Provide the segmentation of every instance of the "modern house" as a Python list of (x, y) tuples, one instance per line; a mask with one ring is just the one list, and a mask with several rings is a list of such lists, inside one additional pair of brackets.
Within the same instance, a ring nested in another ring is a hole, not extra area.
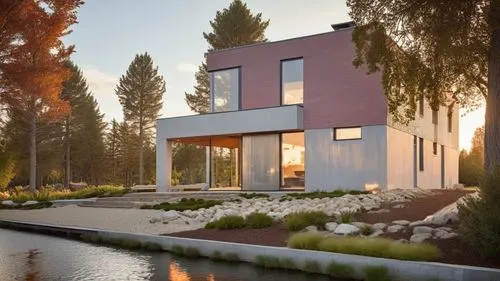
[[(345, 189), (363, 190), (405, 188), (446, 188), (458, 183), (458, 107), (450, 113), (446, 106), (434, 112), (425, 101), (419, 103), (415, 120), (408, 125), (394, 123), (382, 89), (380, 72), (368, 76), (365, 68), (356, 69), (352, 63), (355, 55), (351, 35), (354, 25), (347, 23), (333, 26), (334, 30), (330, 32), (286, 40), (245, 46), (207, 53), (207, 62), (211, 86), (211, 113), (206, 114), (158, 119), (157, 127), (157, 191), (166, 191), (171, 186), (172, 164), (172, 145), (177, 142), (207, 146), (207, 184), (212, 188), (224, 186), (249, 190), (275, 190), (304, 187), (306, 191)], [(219, 173), (219, 157), (226, 157), (230, 163), (229, 179), (221, 183)]]

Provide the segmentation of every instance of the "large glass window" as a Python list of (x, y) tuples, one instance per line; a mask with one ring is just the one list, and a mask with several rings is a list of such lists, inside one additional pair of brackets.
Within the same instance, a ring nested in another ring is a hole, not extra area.
[(239, 68), (235, 68), (224, 70), (211, 72), (211, 102), (212, 112), (217, 112), (232, 111), (239, 110)]
[(281, 79), (282, 87), (282, 104), (303, 104), (303, 59), (294, 59), (292, 60), (286, 60), (281, 62), (281, 71), (282, 75)]
[(267, 134), (265, 135), (247, 135), (243, 136), (242, 148), (243, 150), (242, 156), (243, 160), (242, 167), (242, 190), (279, 190), (279, 134)]
[(354, 127), (350, 128), (335, 128), (334, 131), (334, 139), (337, 140), (350, 140), (361, 139), (362, 137), (362, 132), (361, 127)]
[(305, 165), (305, 157), (304, 132), (298, 132), (296, 133), (286, 133), (282, 134), (282, 183), (281, 183), (283, 187), (304, 187)]

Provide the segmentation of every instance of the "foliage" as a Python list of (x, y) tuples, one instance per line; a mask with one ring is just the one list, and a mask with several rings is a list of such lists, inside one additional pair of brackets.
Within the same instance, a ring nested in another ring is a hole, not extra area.
[(326, 237), (316, 233), (299, 233), (291, 236), (288, 241), (288, 247), (292, 248), (301, 249), (317, 250), (330, 252), (369, 256), (386, 258), (403, 260), (426, 261), (432, 261), (440, 258), (440, 251), (436, 246), (424, 243), (407, 244), (384, 238), (343, 237)]
[(257, 229), (268, 227), (272, 225), (273, 221), (273, 219), (268, 215), (264, 213), (261, 213), (255, 212), (246, 216), (245, 221), (246, 225), (250, 228)]
[(348, 223), (352, 222), (356, 220), (357, 213), (355, 212), (347, 211), (343, 211), (345, 212), (341, 212), (338, 217), (337, 220), (339, 223)]
[(262, 255), (258, 255), (256, 258), (256, 264), (266, 268), (280, 268), (280, 262), (278, 258), (276, 257)]
[(150, 135), (155, 124), (156, 119), (159, 117), (159, 112), (162, 107), (162, 97), (166, 90), (163, 76), (158, 73), (158, 67), (153, 67), (153, 60), (147, 52), (136, 56), (128, 68), (126, 74), (121, 77), (118, 85), (115, 91), (123, 108), (125, 122), (129, 123), (137, 132), (139, 136), (137, 145), (139, 149), (139, 184), (143, 185), (144, 165), (144, 143), (150, 139)]
[[(405, 124), (414, 119), (418, 100), (426, 99), (433, 110), (438, 110), (440, 106), (449, 106), (448, 114), (453, 114), (453, 105), (457, 103), (469, 109), (474, 109), (486, 101), (485, 144), (485, 166), (488, 172), (492, 172), (496, 165), (500, 165), (500, 142), (498, 141), (500, 124), (500, 85), (495, 77), (500, 76), (500, 6), (497, 1), (477, 0), (451, 1), (432, 1), (425, 4), (418, 4), (413, 0), (393, 1), (347, 0), (347, 5), (350, 10), (349, 15), (357, 25), (351, 36), (356, 47), (356, 57), (353, 64), (357, 67), (366, 64), (369, 73), (382, 71), (382, 83), (394, 121)], [(451, 3), (454, 9), (449, 9)]]
[(238, 254), (236, 253), (227, 253), (222, 255), (222, 260), (230, 262), (240, 262), (241, 260)]
[(318, 233), (310, 232), (306, 232), (304, 233), (298, 233), (293, 235), (288, 239), (287, 246), (291, 248), (300, 249), (317, 250), (318, 248), (318, 244), (322, 241), (324, 240), (324, 236)]
[(171, 252), (176, 255), (182, 255), (184, 252), (184, 247), (183, 247), (179, 245), (173, 245), (170, 250), (170, 252)]
[(269, 195), (264, 193), (242, 193), (238, 195), (246, 199), (263, 198), (269, 198)]
[(478, 198), (470, 197), (466, 198), (463, 203), (458, 204), (458, 208), (460, 220), (460, 233), (462, 238), (467, 242), (471, 244), (473, 248), (483, 255), (488, 257), (495, 256), (500, 252), (500, 238), (499, 234), (500, 224), (498, 217), (500, 214), (500, 206), (498, 203), (500, 199), (500, 166), (492, 174), (485, 177), (480, 186), (479, 194)]
[(484, 126), (475, 130), (474, 135), (471, 141), (472, 145), (469, 153), (464, 150), (461, 151), (459, 157), (459, 182), (467, 186), (479, 186), (480, 180), (484, 173)]
[(326, 274), (327, 274), (332, 277), (337, 278), (351, 278), (354, 276), (355, 272), (353, 267), (347, 264), (337, 263), (339, 262), (331, 261), (327, 266), (325, 270)]
[(194, 211), (203, 208), (209, 208), (224, 203), (220, 200), (207, 200), (199, 198), (199, 199), (192, 198), (186, 199), (188, 198), (183, 198), (178, 202), (170, 203), (166, 202), (154, 205), (147, 205), (141, 206), (141, 209), (154, 209), (167, 211), (172, 210), (181, 211), (190, 210)]
[(0, 209), (11, 209), (30, 210), (39, 209), (51, 207), (54, 204), (50, 202), (40, 202), (38, 203), (24, 206), (22, 205), (17, 205), (13, 206), (5, 205), (0, 204)]
[(383, 266), (366, 266), (363, 271), (365, 275), (364, 280), (367, 281), (391, 281), (390, 277), (389, 276), (387, 268)]
[(281, 269), (290, 270), (296, 270), (298, 269), (297, 266), (293, 260), (289, 258), (284, 258), (279, 260), (279, 265)]
[(122, 187), (116, 186), (96, 186), (94, 187), (89, 187), (83, 188), (79, 190), (71, 192), (70, 190), (58, 190), (42, 189), (34, 193), (20, 190), (12, 192), (9, 199), (17, 203), (21, 203), (27, 201), (33, 200), (43, 202), (55, 200), (70, 199), (81, 199), (99, 197), (116, 197), (121, 196), (127, 193), (127, 190)]
[(304, 199), (309, 198), (309, 199), (324, 198), (332, 198), (341, 197), (347, 194), (356, 195), (364, 194), (368, 194), (370, 192), (351, 190), (346, 190), (348, 191), (340, 190), (335, 190), (330, 192), (324, 191), (307, 192), (295, 193), (289, 193), (282, 197), (283, 200)]
[(183, 252), (184, 256), (189, 257), (199, 257), (200, 255), (200, 253), (198, 249), (194, 247), (186, 247)]
[(210, 255), (210, 259), (217, 260), (218, 260), (222, 259), (222, 255), (221, 252), (216, 250), (217, 251), (215, 251)]
[(321, 211), (301, 211), (303, 212), (298, 212), (290, 214), (285, 217), (284, 223), (287, 229), (291, 231), (298, 231), (303, 229), (311, 225), (315, 225), (320, 229), (324, 229), (324, 225), (325, 225), (329, 218), (327, 214)]
[(306, 272), (313, 273), (322, 273), (321, 265), (316, 261), (312, 260), (306, 260), (304, 264), (303, 270)]
[(246, 225), (245, 219), (243, 217), (235, 215), (225, 215), (227, 216), (223, 216), (217, 220), (211, 222), (206, 224), (205, 228), (210, 229), (216, 228), (217, 229), (233, 229), (244, 228)]
[[(5, 189), (8, 185), (11, 179), (13, 179), (15, 175), (14, 169), (16, 164), (14, 161), (13, 157), (6, 151), (1, 151), (3, 150), (0, 146), (0, 191)], [(0, 134), (3, 134), (2, 130), (0, 128)]]
[(368, 236), (374, 233), (374, 228), (372, 226), (368, 225), (364, 225), (361, 229), (361, 234), (367, 236)]
[[(192, 145), (194, 144), (174, 143), (172, 150), (172, 163), (173, 171), (175, 171), (177, 184), (193, 184), (206, 182), (206, 148), (202, 146)], [(173, 172), (172, 178), (174, 178), (174, 174)]]
[[(210, 23), (212, 30), (211, 32), (202, 34), (209, 44), (209, 51), (229, 48), (266, 41), (265, 35), (265, 31), (269, 24), (269, 20), (263, 20), (261, 13), (254, 15), (241, 0), (235, 0), (226, 8), (221, 11), (217, 11), (215, 18)], [(185, 100), (191, 110), (201, 114), (210, 112), (210, 84), (206, 62), (203, 62), (195, 74), (195, 78), (197, 83), (194, 89), (194, 93), (185, 93)]]

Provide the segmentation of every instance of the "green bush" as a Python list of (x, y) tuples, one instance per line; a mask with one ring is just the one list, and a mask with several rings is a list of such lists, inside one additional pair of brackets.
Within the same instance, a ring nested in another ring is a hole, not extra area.
[(387, 268), (383, 266), (368, 266), (364, 268), (364, 280), (367, 281), (391, 281), (390, 277), (389, 277)]
[(38, 203), (24, 206), (20, 205), (13, 206), (5, 205), (1, 205), (0, 203), (0, 209), (13, 209), (26, 210), (30, 210), (46, 208), (50, 207), (54, 204), (51, 202), (40, 202)]
[(220, 251), (215, 251), (210, 255), (210, 259), (216, 260), (220, 260), (222, 259), (222, 255)]
[(188, 199), (187, 198), (183, 198), (178, 202), (171, 203), (167, 202), (153, 205), (145, 205), (141, 206), (141, 209), (154, 209), (167, 211), (172, 210), (180, 211), (191, 210), (197, 210), (203, 208), (207, 209), (214, 206), (222, 204), (224, 202), (221, 200), (207, 200), (199, 198), (199, 199), (192, 198)]
[(235, 215), (226, 215), (217, 220), (211, 222), (206, 224), (205, 228), (209, 229), (213, 228), (220, 229), (233, 229), (244, 228), (246, 225), (245, 219), (243, 217)]
[(306, 232), (304, 233), (298, 233), (290, 237), (287, 243), (288, 247), (298, 249), (318, 250), (318, 244), (322, 241), (324, 240), (324, 236), (320, 234), (312, 232)]
[(193, 247), (186, 247), (183, 252), (184, 256), (191, 257), (199, 257), (200, 255), (200, 253), (198, 249)]
[(110, 240), (111, 244), (124, 248), (131, 249), (137, 249), (141, 247), (141, 243), (138, 241), (134, 239), (127, 239), (123, 238), (125, 239), (117, 239), (116, 241)]
[(236, 253), (227, 253), (222, 256), (222, 260), (224, 260), (230, 262), (239, 262), (242, 260), (238, 257), (240, 256)]
[(458, 212), (460, 220), (460, 234), (462, 239), (467, 242), (484, 257), (492, 257), (497, 255), (500, 251), (500, 237), (499, 233), (500, 225), (500, 203), (500, 166), (492, 174), (485, 176), (481, 182), (479, 192), (479, 197), (475, 198), (471, 196), (465, 199), (463, 203), (458, 204)]
[(374, 230), (372, 226), (368, 225), (364, 225), (361, 229), (361, 234), (367, 236), (368, 236), (374, 233)]
[(297, 270), (297, 267), (293, 260), (289, 258), (283, 258), (285, 259), (280, 259), (279, 264), (281, 269), (290, 270)]
[(316, 261), (310, 260), (306, 260), (304, 264), (303, 270), (310, 273), (322, 273), (322, 272), (320, 264)]
[(163, 249), (161, 245), (157, 243), (151, 242), (147, 242), (142, 245), (142, 248), (148, 251), (162, 251)]
[(315, 225), (320, 229), (324, 229), (325, 224), (328, 222), (329, 218), (327, 214), (321, 211), (304, 211), (302, 212), (298, 212), (290, 214), (285, 217), (285, 225), (288, 230), (293, 231), (299, 231), (311, 225)]
[(353, 277), (355, 272), (353, 268), (350, 265), (338, 263), (334, 261), (331, 261), (327, 266), (325, 270), (328, 275), (335, 278), (345, 278), (345, 279)]
[(332, 198), (339, 197), (343, 196), (347, 194), (356, 195), (363, 194), (367, 194), (370, 192), (352, 190), (350, 191), (336, 190), (334, 191), (329, 192), (323, 191), (307, 192), (297, 193), (289, 193), (282, 197), (283, 201), (287, 200), (300, 199), (311, 198), (309, 199), (324, 198)]
[(269, 195), (264, 193), (241, 193), (243, 194), (239, 194), (239, 196), (245, 198), (245, 199), (262, 198), (269, 198)]
[(278, 258), (269, 256), (260, 255), (256, 257), (256, 264), (266, 268), (280, 268), (280, 263)]
[(360, 255), (387, 258), (403, 260), (426, 261), (432, 261), (437, 260), (440, 256), (440, 251), (436, 246), (425, 243), (408, 244), (382, 238), (343, 237), (325, 237), (316, 233), (298, 233), (290, 237), (288, 243), (288, 247), (292, 248), (301, 249), (317, 250), (331, 252)]
[(9, 197), (9, 199), (17, 203), (22, 203), (27, 201), (32, 200), (43, 202), (54, 200), (71, 199), (81, 199), (97, 197), (112, 197), (121, 196), (127, 193), (127, 190), (120, 186), (113, 186), (105, 185), (103, 186), (94, 186), (88, 187), (72, 192), (68, 190), (56, 190), (49, 188), (44, 188), (34, 193), (22, 190), (22, 188), (17, 188)]
[(251, 228), (258, 229), (268, 227), (272, 225), (273, 221), (273, 219), (268, 215), (264, 213), (261, 213), (256, 212), (249, 214), (245, 219), (246, 225)]
[(184, 248), (182, 246), (178, 245), (173, 245), (170, 250), (173, 254), (178, 255), (183, 255), (184, 251)]
[(349, 212), (341, 212), (336, 220), (340, 223), (350, 223), (356, 220), (357, 213), (356, 212), (352, 212), (348, 211)]

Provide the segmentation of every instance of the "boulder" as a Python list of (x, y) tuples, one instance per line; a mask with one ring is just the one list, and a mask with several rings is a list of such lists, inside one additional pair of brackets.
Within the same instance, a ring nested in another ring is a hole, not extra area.
[(401, 225), (392, 225), (387, 228), (387, 232), (393, 233), (398, 232), (404, 229), (405, 227)]
[(397, 209), (403, 208), (406, 206), (403, 204), (397, 204), (393, 206), (392, 207), (392, 208)]
[(409, 226), (412, 227), (418, 226), (426, 224), (426, 222), (422, 220), (418, 220), (420, 221), (415, 221), (410, 223)]
[(378, 210), (374, 210), (367, 212), (370, 213), (387, 213), (391, 211), (387, 209), (380, 209)]
[(27, 206), (34, 205), (38, 204), (38, 201), (30, 200), (28, 201), (27, 201), (23, 203), (22, 202), (22, 206)]
[(317, 232), (318, 230), (316, 226), (315, 225), (311, 225), (307, 227), (306, 226), (305, 231), (312, 232)]
[(440, 229), (439, 229), (435, 231), (434, 236), (436, 238), (440, 239), (448, 234), (448, 232), (444, 230)]
[(453, 238), (458, 236), (458, 234), (453, 232), (449, 232), (451, 233), (448, 233), (440, 237), (442, 239), (448, 239)]
[(369, 237), (377, 237), (385, 233), (384, 232), (383, 230), (376, 230), (376, 231), (369, 235)]
[(432, 234), (430, 233), (416, 233), (418, 234), (413, 234), (410, 239), (410, 242), (415, 243), (420, 243), (425, 241), (426, 240), (431, 238), (432, 236)]
[(362, 228), (368, 226), (369, 226), (371, 225), (363, 222), (353, 222), (349, 224), (356, 226), (361, 229)]
[(14, 206), (18, 205), (11, 200), (5, 200), (1, 202), (2, 205), (9, 206)]
[(358, 234), (360, 231), (361, 230), (357, 227), (353, 225), (347, 224), (342, 224), (338, 225), (334, 232), (335, 234), (344, 235), (349, 235)]
[(391, 223), (399, 225), (406, 226), (410, 224), (410, 221), (406, 220), (398, 220), (394, 221)]
[(432, 227), (424, 226), (418, 226), (414, 228), (413, 231), (414, 234), (429, 233), (429, 234), (433, 232), (434, 229)]
[(338, 224), (334, 222), (329, 222), (325, 224), (325, 229), (329, 231), (334, 232), (338, 226)]
[(180, 216), (178, 212), (174, 210), (168, 210), (170, 211), (163, 212), (162, 215), (162, 220), (165, 221), (163, 222), (168, 221), (166, 222), (171, 221), (179, 218)]
[(376, 223), (371, 226), (376, 230), (384, 230), (387, 226), (387, 224), (383, 223)]

